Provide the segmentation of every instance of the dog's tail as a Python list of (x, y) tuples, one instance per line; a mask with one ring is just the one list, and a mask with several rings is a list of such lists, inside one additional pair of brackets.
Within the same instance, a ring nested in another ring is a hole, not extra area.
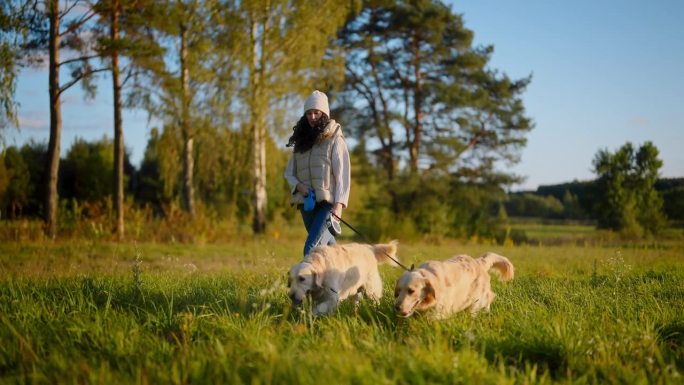
[(397, 250), (398, 241), (393, 239), (390, 243), (386, 244), (378, 244), (372, 245), (373, 252), (378, 264), (386, 263), (394, 267), (398, 267), (399, 266), (398, 262), (397, 264), (398, 258), (396, 254)]
[(480, 262), (483, 264), (488, 272), (492, 268), (499, 272), (500, 279), (505, 282), (513, 279), (514, 275), (514, 267), (512, 263), (505, 257), (492, 252), (487, 252), (479, 258)]

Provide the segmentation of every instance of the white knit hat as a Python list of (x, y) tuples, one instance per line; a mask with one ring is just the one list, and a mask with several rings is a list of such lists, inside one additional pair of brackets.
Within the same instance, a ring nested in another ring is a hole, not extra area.
[(307, 99), (304, 105), (304, 113), (309, 110), (312, 109), (320, 110), (324, 113), (330, 118), (330, 112), (328, 102), (328, 98), (325, 93), (315, 90)]

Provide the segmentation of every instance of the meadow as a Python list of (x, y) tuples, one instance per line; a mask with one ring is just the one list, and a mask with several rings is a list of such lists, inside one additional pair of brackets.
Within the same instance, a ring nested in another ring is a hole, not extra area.
[(358, 310), (344, 303), (336, 314), (314, 319), (306, 309), (293, 309), (287, 297), (286, 272), (300, 258), (301, 238), (268, 236), (215, 244), (125, 243), (79, 240), (56, 242), (3, 242), (0, 246), (0, 384), (197, 384), (201, 383), (308, 384), (684, 384), (684, 242), (676, 241), (638, 245), (497, 246), (446, 240), (400, 242), (399, 257), (408, 264), (464, 253), (478, 256), (488, 249), (509, 257), (516, 267), (516, 278), (505, 285), (493, 279), (496, 298), (489, 313), (459, 314), (445, 321), (432, 321), (422, 316), (400, 320), (393, 313), (393, 285), (401, 269), (381, 266), (385, 290), (381, 303), (362, 302)]

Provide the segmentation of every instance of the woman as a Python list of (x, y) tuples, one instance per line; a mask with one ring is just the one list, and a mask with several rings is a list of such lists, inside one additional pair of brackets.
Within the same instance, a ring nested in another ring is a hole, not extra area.
[(308, 234), (303, 251), (305, 257), (314, 246), (335, 244), (335, 235), (328, 229), (331, 222), (339, 229), (337, 218), (341, 218), (343, 209), (347, 207), (350, 188), (350, 162), (348, 149), (339, 123), (330, 118), (330, 111), (326, 94), (315, 90), (304, 104), (304, 115), (299, 119), (289, 140), (287, 147), (294, 146), (294, 150), (289, 160), (284, 174), (292, 192), (291, 202), (299, 208)]

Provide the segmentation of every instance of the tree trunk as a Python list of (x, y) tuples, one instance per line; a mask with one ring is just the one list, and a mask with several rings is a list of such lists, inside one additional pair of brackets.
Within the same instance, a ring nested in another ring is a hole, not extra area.
[(59, 7), (58, 0), (51, 0), (47, 5), (49, 17), (49, 85), (50, 113), (50, 135), (48, 147), (48, 161), (45, 174), (47, 188), (46, 189), (44, 218), (45, 226), (45, 233), (49, 238), (53, 239), (57, 236), (58, 192), (58, 180), (60, 156), (61, 128), (61, 111), (59, 77), (59, 55), (60, 37), (59, 33), (60, 23)]
[(253, 231), (256, 233), (264, 233), (266, 228), (266, 206), (267, 202), (266, 179), (266, 169), (265, 164), (266, 160), (265, 137), (264, 126), (260, 119), (253, 123), (253, 130), (254, 150), (253, 154), (254, 170), (254, 212)]
[[(118, 48), (112, 51), (111, 57), (112, 63), (113, 97), (114, 99), (114, 166), (115, 170), (114, 177), (114, 189), (116, 220), (116, 235), (119, 240), (123, 240), (124, 236), (124, 209), (123, 205), (124, 199), (124, 140), (122, 124), (121, 89)], [(118, 0), (113, 0), (111, 12), (111, 39), (113, 43), (117, 42), (119, 38), (119, 17), (120, 13)]]
[(410, 169), (412, 173), (416, 173), (418, 169), (418, 161), (423, 129), (422, 92), (421, 65), (420, 64), (421, 60), (420, 51), (420, 40), (418, 36), (414, 36), (413, 40), (414, 60), (414, 71), (415, 85), (413, 103), (415, 124), (414, 126), (413, 139), (409, 145)]
[[(254, 21), (251, 30), (253, 49), (253, 57), (250, 74), (251, 74), (251, 107), (253, 150), (252, 158), (253, 166), (254, 209), (253, 226), (254, 233), (259, 234), (264, 233), (266, 228), (266, 210), (267, 202), (266, 179), (266, 165), (265, 132), (263, 112), (263, 104), (261, 86), (264, 68), (259, 59), (259, 54), (263, 55), (263, 43), (260, 51), (257, 42), (258, 25)], [(266, 25), (262, 33), (263, 42), (266, 38)]]
[(183, 153), (183, 179), (185, 208), (191, 217), (194, 217), (196, 213), (195, 207), (193, 174), (194, 170), (194, 156), (193, 152), (194, 140), (194, 136), (191, 132), (189, 118), (190, 99), (189, 80), (187, 36), (187, 29), (181, 24), (181, 44), (180, 55), (182, 96), (181, 129), (184, 142)]

